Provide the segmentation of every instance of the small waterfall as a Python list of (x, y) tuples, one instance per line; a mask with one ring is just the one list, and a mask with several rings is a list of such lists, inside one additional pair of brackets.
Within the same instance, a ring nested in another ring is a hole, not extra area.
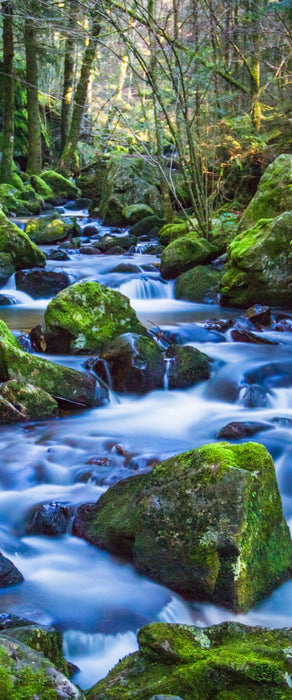
[(167, 391), (169, 390), (169, 376), (171, 365), (173, 364), (174, 358), (165, 358), (165, 366), (166, 364), (164, 376), (163, 380), (164, 390)]
[(172, 288), (171, 284), (162, 281), (162, 280), (150, 278), (136, 278), (122, 284), (119, 288), (120, 292), (133, 299), (147, 299), (170, 298), (172, 297)]
[(136, 636), (133, 631), (128, 631), (123, 634), (119, 633), (115, 635), (106, 635), (101, 633), (91, 634), (73, 630), (69, 630), (65, 632), (63, 639), (63, 648), (65, 657), (82, 669), (77, 674), (74, 680), (84, 689), (89, 687), (98, 680), (106, 675), (108, 669), (112, 667), (122, 658), (126, 655), (132, 653), (137, 650), (138, 646)]

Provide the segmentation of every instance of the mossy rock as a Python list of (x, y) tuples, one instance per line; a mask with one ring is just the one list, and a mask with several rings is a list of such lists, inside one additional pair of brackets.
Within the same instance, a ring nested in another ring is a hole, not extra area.
[(90, 353), (102, 350), (106, 343), (122, 333), (132, 332), (144, 335), (148, 333), (145, 328), (138, 320), (135, 312), (130, 305), (129, 299), (118, 291), (111, 290), (96, 282), (87, 281), (75, 284), (62, 291), (49, 303), (45, 315), (45, 336), (49, 351), (81, 353)]
[(15, 269), (11, 255), (8, 253), (0, 253), (0, 287), (4, 286), (13, 273), (14, 275)]
[[(15, 270), (34, 267), (34, 266), (41, 267), (45, 265), (46, 260), (45, 256), (26, 234), (13, 223), (8, 220), (2, 210), (0, 210), (0, 253), (9, 255), (11, 261), (10, 265), (14, 266)], [(9, 266), (8, 259), (7, 262)]]
[(152, 238), (156, 236), (161, 227), (163, 223), (163, 219), (155, 215), (150, 215), (140, 220), (136, 223), (129, 229), (129, 233), (134, 236), (139, 237), (143, 235), (147, 235)]
[(108, 162), (102, 185), (101, 199), (99, 209), (100, 215), (104, 222), (110, 225), (120, 225), (128, 223), (127, 219), (124, 214), (125, 207), (135, 204), (145, 204), (150, 207), (159, 216), (163, 215), (162, 198), (160, 192), (157, 186), (158, 182), (158, 173), (154, 166), (141, 157), (131, 157), (123, 155), (124, 156), (113, 156)]
[(30, 354), (20, 349), (16, 340), (3, 321), (0, 321), (0, 381), (5, 382), (16, 379), (26, 383), (32, 384), (46, 392), (55, 398), (64, 400), (82, 406), (91, 406), (95, 405), (95, 392), (96, 382), (92, 375), (67, 368)]
[(11, 185), (20, 191), (23, 191), (24, 187), (24, 184), (21, 178), (18, 174), (17, 172), (14, 172), (11, 178)]
[[(0, 397), (11, 404), (21, 415), (26, 420), (40, 420), (55, 417), (58, 411), (58, 404), (48, 393), (40, 388), (26, 382), (16, 379), (0, 384)], [(0, 422), (5, 422), (1, 420), (1, 406), (0, 409)]]
[(169, 223), (165, 225), (159, 230), (158, 235), (160, 242), (163, 246), (167, 246), (175, 240), (184, 236), (188, 235), (189, 231), (189, 225), (187, 221), (180, 221), (182, 222)]
[(76, 221), (68, 217), (63, 217), (60, 219), (49, 217), (44, 217), (37, 219), (33, 219), (27, 222), (25, 228), (25, 232), (33, 242), (40, 244), (51, 244), (57, 241), (60, 241), (70, 236), (80, 232), (80, 228)]
[(195, 234), (190, 233), (175, 240), (164, 249), (161, 256), (161, 274), (164, 279), (173, 279), (197, 265), (206, 264), (216, 257), (217, 248), (205, 239)]
[(219, 285), (223, 274), (211, 266), (199, 266), (189, 270), (178, 277), (175, 284), (175, 298), (197, 303), (211, 303), (217, 300), (217, 296), (219, 289)]
[[(155, 341), (151, 338), (133, 333), (127, 333), (119, 336), (109, 344), (101, 354), (100, 357), (106, 361), (108, 370), (111, 376), (113, 390), (118, 392), (143, 393), (159, 388), (163, 388), (163, 382), (165, 366), (162, 352)], [(101, 377), (106, 380), (106, 376)]]
[(173, 457), (155, 467), (151, 473), (131, 477), (115, 485), (102, 495), (97, 504), (79, 506), (74, 523), (74, 532), (97, 546), (118, 554), (131, 557), (137, 570), (193, 600), (207, 600), (241, 611), (247, 610), (290, 575), (292, 549), (289, 530), (284, 518), (272, 459), (264, 447), (258, 444), (231, 445), (227, 443), (214, 443)]
[(8, 629), (2, 631), (1, 634), (7, 637), (11, 637), (15, 640), (19, 641), (26, 645), (35, 651), (41, 653), (54, 664), (57, 669), (67, 676), (68, 674), (68, 670), (67, 663), (63, 657), (62, 642), (62, 635), (60, 631), (53, 627), (28, 622), (28, 624), (18, 624), (14, 627), (10, 625)]
[(109, 234), (105, 234), (107, 235), (100, 237), (96, 243), (96, 247), (101, 251), (105, 253), (109, 252), (117, 246), (122, 249), (122, 252), (129, 249), (136, 244), (137, 240), (136, 236), (127, 234), (120, 236), (113, 236)]
[(122, 213), (124, 218), (130, 226), (147, 217), (154, 215), (154, 212), (152, 208), (146, 204), (142, 203), (136, 203), (138, 204), (133, 204), (125, 207)]
[(275, 159), (266, 169), (259, 183), (257, 191), (255, 195), (244, 212), (239, 225), (239, 232), (253, 228), (257, 222), (261, 219), (275, 218), (283, 212), (292, 210), (292, 154), (282, 154)]
[(75, 183), (55, 171), (52, 170), (42, 171), (40, 178), (51, 188), (51, 189), (56, 197), (67, 199), (80, 197), (80, 191), (75, 184)]
[(228, 249), (229, 261), (228, 268), (222, 279), (221, 288), (221, 304), (227, 306), (236, 306), (249, 307), (256, 303), (289, 307), (292, 302), (292, 250), (291, 246), (292, 234), (292, 212), (285, 212), (274, 219), (262, 219), (252, 228), (239, 234), (232, 242)]
[(30, 179), (31, 184), (36, 193), (40, 195), (45, 199), (43, 200), (49, 200), (54, 197), (53, 196), (53, 190), (50, 186), (50, 185), (45, 182), (45, 180), (40, 177), (36, 175), (32, 175)]
[(288, 629), (269, 630), (258, 627), (248, 627), (241, 624), (225, 622), (219, 625), (203, 628), (178, 624), (156, 623), (143, 627), (138, 634), (139, 651), (125, 658), (110, 671), (106, 678), (100, 681), (86, 693), (87, 700), (149, 700), (150, 696), (160, 697), (179, 696), (185, 700), (288, 700), (291, 696), (292, 675), (291, 670), (292, 630)]
[(170, 345), (166, 352), (165, 358), (169, 360), (168, 377), (168, 389), (186, 389), (202, 381), (209, 379), (210, 375), (210, 361), (206, 354), (191, 346), (184, 346)]
[(42, 653), (36, 652), (27, 645), (2, 633), (0, 636), (0, 698), (4, 700), (32, 700), (36, 698), (43, 700), (77, 700), (85, 697), (83, 693), (75, 686), (59, 671), (53, 666), (51, 661), (44, 657)]

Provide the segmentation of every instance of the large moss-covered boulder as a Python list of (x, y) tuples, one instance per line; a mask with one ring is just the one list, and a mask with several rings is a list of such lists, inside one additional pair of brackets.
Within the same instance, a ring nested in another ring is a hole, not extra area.
[(260, 627), (248, 627), (241, 624), (225, 622), (219, 625), (203, 628), (178, 624), (156, 623), (144, 627), (138, 632), (139, 651), (120, 661), (109, 673), (106, 678), (100, 681), (86, 693), (87, 700), (149, 700), (152, 696), (159, 698), (178, 696), (186, 700), (288, 700), (291, 696), (292, 675), (291, 666), (292, 629), (264, 629)]
[(31, 384), (42, 389), (53, 397), (84, 406), (94, 406), (96, 399), (95, 395), (96, 381), (92, 375), (67, 368), (56, 364), (45, 359), (40, 358), (21, 350), (16, 340), (3, 321), (0, 321), (0, 382), (6, 382), (13, 379), (18, 379), (26, 383)]
[(40, 195), (45, 199), (43, 200), (49, 200), (53, 198), (53, 190), (50, 186), (50, 185), (45, 182), (40, 176), (34, 175), (30, 177), (30, 180), (31, 184), (36, 193)]
[(135, 203), (137, 204), (132, 204), (124, 208), (122, 214), (127, 223), (131, 225), (135, 224), (143, 219), (154, 215), (154, 212), (152, 208), (146, 204), (142, 203)]
[(119, 225), (127, 222), (127, 218), (124, 212), (126, 206), (136, 204), (145, 204), (150, 207), (156, 214), (162, 215), (162, 198), (157, 185), (158, 183), (159, 175), (154, 166), (141, 157), (125, 156), (115, 156), (109, 160), (103, 181), (101, 198), (99, 210), (102, 218), (105, 222), (111, 225)]
[[(53, 417), (58, 413), (58, 403), (45, 391), (27, 382), (16, 379), (0, 384), (0, 422), (11, 422), (5, 419), (8, 408), (5, 404), (8, 403), (12, 409), (11, 416), (15, 415), (15, 420), (10, 421), (15, 423), (18, 417), (18, 421), (25, 420), (40, 420)], [(1, 404), (1, 400), (3, 400), (3, 407)]]
[(239, 232), (241, 232), (254, 227), (257, 222), (261, 219), (275, 218), (283, 212), (292, 210), (292, 154), (282, 154), (275, 159), (266, 169), (259, 183), (257, 191), (255, 195), (244, 212), (239, 225)]
[(188, 235), (189, 231), (190, 231), (190, 227), (187, 221), (177, 221), (165, 224), (159, 231), (158, 235), (160, 242), (163, 246), (167, 246), (175, 240), (184, 236)]
[(197, 265), (206, 264), (212, 260), (216, 255), (217, 250), (215, 246), (195, 233), (189, 233), (189, 234), (175, 240), (164, 249), (161, 256), (161, 274), (164, 279), (173, 279)]
[(262, 219), (252, 228), (239, 234), (232, 242), (228, 249), (229, 261), (228, 268), (222, 279), (221, 288), (221, 304), (227, 306), (237, 306), (248, 307), (256, 303), (261, 303), (286, 307), (290, 306), (292, 301), (292, 212), (286, 212), (273, 219)]
[(49, 303), (45, 315), (45, 336), (49, 351), (83, 353), (90, 353), (101, 350), (106, 343), (122, 333), (132, 332), (145, 335), (147, 331), (137, 318), (135, 311), (131, 308), (129, 299), (118, 291), (111, 290), (96, 282), (89, 281), (75, 284), (62, 291)]
[[(33, 623), (24, 619), (12, 616), (11, 624), (6, 625), (1, 633), (5, 637), (10, 637), (25, 644), (35, 651), (43, 654), (48, 659), (53, 662), (54, 666), (60, 671), (68, 676), (68, 670), (67, 663), (63, 657), (62, 644), (62, 635), (60, 631), (53, 627)], [(16, 621), (16, 626), (13, 625), (13, 621)]]
[(113, 390), (119, 392), (142, 393), (163, 387), (163, 381), (165, 369), (165, 365), (162, 352), (154, 340), (134, 333), (127, 333), (119, 336), (109, 343), (101, 354), (100, 359), (96, 361), (93, 367), (95, 371), (103, 380), (107, 381), (109, 371)]
[(76, 198), (80, 195), (80, 191), (75, 184), (75, 183), (55, 171), (51, 170), (41, 172), (41, 178), (53, 191), (55, 198), (65, 199)]
[(32, 700), (38, 698), (42, 700), (77, 700), (85, 697), (83, 693), (45, 657), (42, 653), (35, 651), (27, 645), (3, 633), (0, 636), (0, 680), (1, 698), (12, 700)]
[(220, 282), (223, 274), (211, 266), (199, 266), (189, 270), (178, 277), (175, 284), (175, 298), (198, 303), (211, 303), (216, 301)]
[[(16, 214), (25, 216), (31, 213), (35, 214), (39, 214), (43, 206), (44, 200), (42, 196), (37, 194), (30, 184), (24, 185), (20, 178), (15, 173), (13, 177), (14, 182), (11, 184), (4, 183), (0, 184), (0, 204), (5, 214)], [(16, 187), (15, 184), (15, 179), (17, 178)], [(20, 181), (21, 186), (18, 185)]]
[(3, 211), (0, 208), (0, 267), (2, 283), (6, 281), (15, 270), (20, 270), (24, 268), (31, 268), (35, 266), (44, 267), (46, 259), (45, 256), (33, 242), (29, 238), (26, 234), (13, 223), (7, 219)]
[(209, 600), (230, 607), (235, 611), (246, 610), (260, 600), (290, 573), (292, 548), (289, 530), (284, 518), (272, 459), (264, 447), (258, 444), (231, 445), (227, 443), (218, 443), (198, 448), (171, 458), (155, 467), (151, 473), (131, 477), (115, 485), (102, 495), (97, 504), (83, 505), (78, 509), (73, 531), (95, 545), (121, 555), (130, 556), (138, 570), (165, 585), (194, 600)]
[(68, 236), (77, 235), (80, 233), (80, 228), (76, 221), (67, 217), (62, 217), (61, 219), (49, 217), (42, 217), (38, 219), (33, 219), (27, 222), (25, 228), (25, 232), (33, 242), (40, 244), (50, 244), (68, 237)]

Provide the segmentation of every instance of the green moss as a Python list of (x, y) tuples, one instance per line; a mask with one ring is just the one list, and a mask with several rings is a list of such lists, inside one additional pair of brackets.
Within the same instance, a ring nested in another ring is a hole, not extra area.
[(129, 479), (112, 487), (89, 510), (81, 506), (78, 512), (75, 526), (78, 533), (92, 543), (118, 553), (131, 555), (138, 570), (192, 599), (207, 599), (231, 607), (237, 611), (246, 610), (258, 601), (288, 575), (292, 554), (289, 530), (284, 519), (272, 459), (263, 446), (252, 443), (234, 446), (227, 443), (215, 443), (178, 455), (160, 464), (150, 473)]
[(125, 332), (135, 332), (146, 335), (146, 330), (138, 320), (136, 314), (130, 305), (128, 298), (119, 292), (111, 290), (95, 282), (85, 282), (73, 285), (62, 291), (49, 303), (45, 315), (46, 328), (45, 333), (48, 346), (51, 349), (55, 348), (64, 352), (89, 353), (101, 349), (108, 341)]
[(30, 180), (32, 187), (33, 187), (37, 194), (41, 195), (45, 200), (50, 200), (53, 196), (53, 189), (42, 178), (36, 175), (32, 175)]
[(177, 278), (175, 286), (175, 298), (187, 300), (192, 302), (203, 303), (209, 303), (216, 300), (222, 273), (210, 266), (204, 266), (198, 265), (198, 266), (184, 273)]
[(75, 198), (79, 196), (79, 191), (74, 182), (64, 177), (60, 174), (52, 170), (48, 170), (42, 172), (40, 177), (53, 191), (56, 196), (67, 198), (71, 197)]
[(26, 268), (30, 268), (35, 266), (42, 267), (45, 265), (46, 260), (45, 256), (34, 243), (30, 241), (29, 237), (14, 224), (7, 219), (4, 213), (0, 210), (0, 252), (9, 254), (16, 270)]
[(43, 217), (41, 218), (28, 221), (25, 227), (25, 232), (29, 237), (32, 240), (36, 243), (43, 244), (49, 244), (59, 240), (63, 240), (69, 236), (80, 231), (80, 227), (74, 219), (67, 218), (63, 217), (60, 219), (49, 217)]
[(167, 246), (162, 253), (161, 258), (161, 274), (164, 279), (172, 279), (194, 267), (201, 264), (210, 262), (215, 256), (217, 251), (216, 247), (211, 244), (207, 240), (200, 237), (195, 233), (190, 233), (177, 239)]
[(18, 380), (12, 380), (1, 385), (0, 386), (0, 395), (15, 406), (30, 420), (40, 420), (51, 417), (57, 414), (58, 404), (49, 394), (38, 387), (23, 381)]
[(0, 319), (0, 340), (4, 342), (7, 347), (15, 348), (20, 349), (19, 345), (15, 337), (4, 322)]
[(5, 632), (5, 636), (10, 637), (21, 642), (37, 652), (42, 654), (53, 663), (56, 668), (65, 675), (68, 675), (68, 671), (67, 664), (63, 656), (62, 647), (62, 635), (60, 631), (52, 627), (31, 624), (27, 626), (22, 626), (11, 628)]
[(158, 234), (159, 239), (162, 245), (167, 246), (172, 242), (177, 239), (187, 235), (189, 232), (189, 227), (188, 222), (179, 222), (175, 223), (170, 223), (163, 226), (160, 230)]
[(136, 223), (142, 219), (154, 215), (153, 209), (149, 206), (142, 203), (138, 203), (127, 206), (123, 209), (122, 214), (126, 221), (131, 225)]
[(13, 173), (11, 180), (11, 185), (20, 191), (21, 191), (24, 189), (24, 185), (22, 180), (19, 175), (15, 172), (16, 173)]
[(162, 623), (155, 623), (141, 629), (138, 635), (140, 651), (124, 659), (101, 681), (86, 693), (87, 700), (130, 700), (137, 697), (141, 700), (147, 700), (154, 694), (178, 695), (187, 700), (286, 700), (292, 695), (288, 684), (291, 677), (291, 670), (285, 649), (291, 643), (292, 635), (291, 630), (266, 630), (259, 628), (250, 628), (234, 623), (226, 623), (204, 629), (182, 625), (173, 625)]
[(12, 656), (8, 654), (4, 647), (0, 645), (0, 700), (31, 700), (37, 697), (43, 700), (56, 700), (60, 697), (54, 688), (53, 684), (45, 670), (48, 663), (44, 664), (44, 668), (34, 668), (24, 664), (19, 665), (17, 662), (17, 656), (15, 663)]
[(239, 225), (239, 230), (243, 231), (253, 227), (259, 219), (276, 217), (285, 211), (290, 211), (292, 208), (292, 154), (283, 154), (278, 157), (266, 169), (261, 179), (256, 193), (244, 213)]

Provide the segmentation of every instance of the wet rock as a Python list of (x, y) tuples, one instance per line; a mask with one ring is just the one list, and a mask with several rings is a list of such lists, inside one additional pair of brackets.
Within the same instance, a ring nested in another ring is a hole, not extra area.
[(112, 252), (112, 249), (118, 246), (123, 249), (123, 252), (130, 249), (131, 246), (136, 244), (137, 239), (136, 236), (131, 235), (117, 236), (112, 236), (108, 234), (98, 239), (97, 244), (99, 249), (104, 253)]
[(82, 235), (86, 237), (96, 236), (99, 235), (99, 229), (95, 226), (90, 224), (88, 225), (87, 225), (83, 228)]
[(128, 263), (121, 263), (112, 269), (110, 272), (114, 273), (118, 273), (125, 274), (125, 273), (130, 274), (138, 273), (138, 275), (141, 271), (141, 269), (136, 265)]
[(197, 383), (209, 379), (210, 375), (210, 365), (208, 356), (191, 346), (182, 346), (170, 345), (165, 354), (166, 359), (170, 362), (167, 370), (168, 378), (168, 389), (185, 389), (192, 386)]
[(33, 242), (40, 244), (50, 244), (62, 240), (80, 232), (80, 228), (75, 219), (63, 217), (59, 219), (50, 217), (42, 217), (37, 219), (33, 219), (27, 222), (25, 228), (25, 232)]
[(124, 255), (125, 253), (125, 251), (121, 246), (117, 245), (115, 246), (114, 246), (109, 250), (108, 250), (106, 254), (109, 255)]
[[(23, 575), (21, 573), (9, 559), (7, 558), (0, 552), (0, 588), (9, 587), (7, 586), (15, 585), (24, 581)], [(2, 660), (1, 663), (2, 666)]]
[(222, 428), (221, 429), (218, 434), (218, 438), (223, 438), (229, 440), (235, 440), (248, 437), (251, 437), (255, 435), (259, 432), (272, 429), (273, 426), (271, 424), (256, 422), (243, 422), (236, 421), (229, 423)]
[(245, 313), (245, 317), (249, 319), (256, 327), (258, 325), (263, 326), (269, 326), (271, 321), (271, 311), (270, 307), (257, 304), (247, 309)]
[(269, 391), (265, 387), (255, 384), (246, 387), (241, 398), (241, 404), (248, 408), (265, 408), (271, 406), (271, 395)]
[(80, 254), (91, 255), (100, 255), (102, 252), (98, 247), (91, 245), (80, 245)]
[(198, 266), (184, 273), (177, 278), (175, 286), (175, 298), (200, 303), (211, 303), (216, 301), (219, 289), (219, 285), (221, 278), (221, 273), (210, 266), (204, 266), (198, 265)]
[(76, 211), (84, 210), (89, 208), (92, 204), (92, 199), (87, 197), (80, 197), (75, 200), (67, 202), (65, 206), (64, 207), (65, 210)]
[(42, 324), (39, 324), (30, 331), (29, 336), (31, 342), (32, 350), (37, 353), (45, 352), (46, 348), (46, 343), (44, 333), (44, 324), (40, 323)]
[(252, 384), (263, 384), (267, 389), (273, 388), (288, 387), (292, 386), (292, 362), (286, 361), (281, 362), (273, 362), (262, 365), (245, 373), (245, 381)]
[(8, 306), (15, 305), (20, 303), (19, 300), (12, 296), (4, 294), (0, 294), (0, 306)]
[(205, 239), (201, 238), (196, 234), (188, 235), (178, 239), (168, 245), (163, 251), (161, 257), (161, 274), (164, 279), (173, 279), (197, 265), (206, 264), (212, 260), (216, 253), (216, 248)]
[(289, 652), (292, 641), (292, 629), (265, 629), (261, 627), (250, 627), (234, 622), (225, 622), (220, 624), (204, 628), (177, 624), (155, 623), (143, 627), (138, 634), (139, 651), (120, 661), (109, 673), (105, 679), (101, 680), (87, 692), (87, 700), (133, 700), (137, 697), (141, 700), (171, 700), (262, 700), (290, 699), (291, 656)]
[(70, 257), (66, 252), (67, 251), (60, 249), (56, 249), (58, 250), (51, 250), (47, 256), (49, 260), (67, 261), (68, 259), (69, 261)]
[(247, 330), (238, 328), (231, 331), (231, 336), (234, 342), (254, 343), (253, 344), (277, 345), (278, 343), (270, 340), (262, 336), (257, 335)]
[[(7, 402), (18, 412), (13, 415), (21, 414), (21, 420), (41, 420), (51, 418), (57, 415), (58, 409), (58, 404), (47, 392), (34, 385), (19, 379), (14, 379), (0, 384), (0, 400)], [(8, 420), (4, 420), (6, 413), (0, 410), (0, 422), (11, 422)], [(9, 417), (6, 412), (7, 419)]]
[(161, 254), (163, 249), (161, 245), (150, 245), (142, 251), (142, 254), (155, 255), (159, 255)]
[(53, 502), (39, 506), (27, 528), (27, 533), (31, 534), (49, 536), (58, 536), (66, 533), (69, 525), (71, 514), (69, 507), (59, 503)]
[(4, 322), (0, 321), (0, 381), (5, 382), (14, 379), (22, 380), (27, 383), (32, 383), (36, 386), (42, 389), (59, 401), (62, 399), (72, 403), (72, 406), (95, 406), (95, 399), (96, 381), (92, 375), (74, 370), (65, 367), (22, 351), (13, 335), (9, 330)]
[[(165, 367), (162, 352), (156, 343), (150, 338), (132, 333), (127, 333), (119, 336), (107, 346), (101, 354), (100, 359), (95, 362), (93, 368), (97, 375), (107, 382), (109, 373), (111, 380), (113, 391), (131, 393), (145, 393), (154, 389), (163, 387), (163, 379)], [(103, 362), (106, 361), (106, 368)]]
[(281, 501), (276, 481), (274, 466), (270, 455), (262, 445), (250, 443), (239, 445), (215, 443), (175, 456), (160, 464), (147, 474), (137, 475), (117, 484), (102, 495), (96, 504), (83, 505), (78, 508), (73, 527), (76, 534), (97, 546), (132, 559), (137, 570), (193, 600), (204, 599), (224, 605), (236, 611), (247, 610), (289, 575), (292, 549), (289, 530), (283, 516)]
[(11, 255), (8, 253), (1, 253), (0, 251), (0, 287), (4, 286), (11, 276), (12, 275), (13, 275), (15, 271), (15, 267), (13, 263)]
[(24, 270), (18, 271), (15, 275), (16, 288), (26, 293), (35, 299), (50, 298), (56, 295), (56, 294), (70, 285), (70, 279), (67, 273), (58, 270), (34, 268), (29, 270)]
[(225, 333), (228, 330), (233, 326), (233, 320), (231, 319), (221, 319), (213, 318), (207, 320), (204, 325), (204, 328), (209, 331), (216, 331), (221, 333)]
[(273, 330), (280, 332), (292, 332), (292, 319), (288, 318), (286, 320), (285, 318), (280, 320), (273, 326)]
[[(49, 659), (44, 656), (43, 651), (39, 652), (35, 651), (29, 646), (14, 638), (2, 633), (0, 636), (1, 656), (1, 689), (3, 698), (25, 697), (30, 698), (54, 698), (54, 700), (76, 700), (84, 698), (83, 693), (74, 686), (68, 678), (55, 667)], [(35, 639), (38, 635), (37, 627), (36, 630)]]
[(14, 615), (10, 613), (0, 613), (0, 630), (5, 631), (11, 628), (21, 627), (25, 626), (34, 625), (34, 622), (30, 621), (25, 618)]
[(273, 219), (261, 219), (251, 228), (238, 234), (229, 246), (228, 251), (229, 259), (228, 268), (222, 279), (221, 288), (221, 304), (225, 306), (235, 306), (248, 307), (254, 304), (274, 305), (276, 300), (277, 306), (286, 308), (290, 306), (292, 301), (291, 268), (291, 251), (290, 241), (292, 237), (292, 214), (289, 210)]
[(45, 323), (46, 329), (45, 334), (48, 350), (52, 352), (59, 352), (90, 353), (101, 350), (106, 343), (122, 333), (131, 332), (147, 335), (147, 331), (138, 320), (135, 311), (130, 307), (129, 299), (118, 291), (111, 290), (95, 282), (89, 281), (72, 285), (58, 294), (48, 305), (45, 315)]

